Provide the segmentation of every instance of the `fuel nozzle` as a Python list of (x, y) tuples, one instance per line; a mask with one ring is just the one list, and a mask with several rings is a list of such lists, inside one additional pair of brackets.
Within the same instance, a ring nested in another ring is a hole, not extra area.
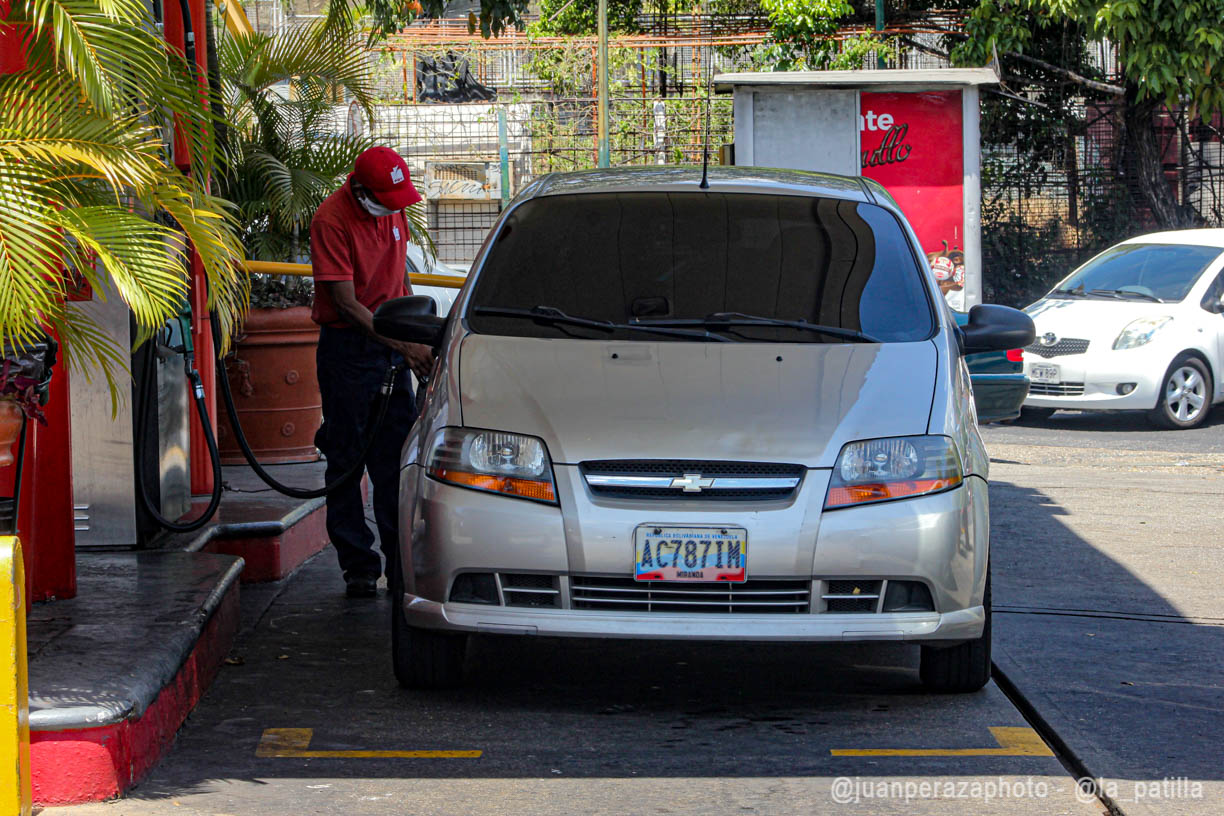
[(184, 298), (180, 303), (176, 314), (168, 321), (167, 326), (168, 337), (165, 345), (175, 352), (183, 355), (185, 369), (189, 377), (194, 370), (194, 346), (191, 327), (192, 317), (192, 312), (189, 300)]

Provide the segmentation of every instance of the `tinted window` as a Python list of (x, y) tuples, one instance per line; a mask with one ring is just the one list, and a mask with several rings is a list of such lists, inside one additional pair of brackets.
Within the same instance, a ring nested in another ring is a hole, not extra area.
[(1130, 292), (1172, 302), (1182, 300), (1202, 272), (1221, 252), (1221, 248), (1189, 245), (1127, 244), (1114, 247), (1095, 257), (1074, 273), (1056, 289), (1054, 293), (1086, 294), (1116, 292)]
[[(929, 338), (935, 324), (919, 268), (897, 219), (880, 207), (834, 198), (698, 193), (608, 193), (552, 196), (528, 201), (513, 211), (488, 252), (467, 315), (476, 332), (520, 336), (606, 338), (660, 341), (686, 339), (624, 331), (609, 334), (573, 326), (543, 326), (527, 320), (473, 314), (481, 306), (525, 308), (547, 305), (573, 316), (622, 323), (636, 316), (645, 320), (702, 318), (721, 311), (817, 323), (863, 332), (885, 341), (911, 341)], [(829, 343), (834, 338), (801, 330), (751, 327), (736, 330), (742, 339)]]

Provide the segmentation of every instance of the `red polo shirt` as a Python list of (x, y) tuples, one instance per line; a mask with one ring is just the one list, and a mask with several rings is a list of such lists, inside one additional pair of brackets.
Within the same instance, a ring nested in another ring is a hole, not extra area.
[[(372, 217), (359, 203), (352, 191), (351, 177), (320, 205), (311, 223), (311, 257), (315, 282), (353, 281), (357, 301), (373, 311), (386, 300), (410, 294), (411, 290), (405, 285), (406, 247), (409, 236), (406, 218), (402, 211), (380, 218)], [(325, 288), (316, 285), (311, 318), (318, 324), (335, 327), (349, 327), (340, 316), (332, 298)]]

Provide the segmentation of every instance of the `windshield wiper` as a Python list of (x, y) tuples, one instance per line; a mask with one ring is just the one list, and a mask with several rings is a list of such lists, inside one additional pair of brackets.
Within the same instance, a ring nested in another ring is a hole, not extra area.
[(714, 330), (750, 326), (769, 326), (800, 329), (856, 342), (877, 343), (883, 342), (870, 335), (854, 330), (844, 328), (811, 323), (804, 320), (790, 320), (733, 312), (718, 312), (710, 314), (703, 318), (683, 319), (633, 319), (632, 325), (655, 326), (700, 326)]
[(693, 331), (676, 328), (650, 326), (599, 320), (569, 315), (557, 308), (544, 305), (538, 305), (531, 308), (484, 306), (474, 307), (473, 314), (501, 317), (518, 317), (549, 325), (571, 325), (589, 328), (610, 333), (617, 330), (628, 330), (695, 339), (712, 340), (718, 342), (735, 342), (729, 338), (706, 331)]
[(1080, 286), (1073, 289), (1056, 289), (1051, 293), (1057, 295), (1062, 295), (1070, 297), (1088, 297)]
[(1106, 296), (1121, 299), (1141, 299), (1153, 302), (1164, 303), (1162, 299), (1149, 294), (1132, 290), (1114, 289), (1091, 289), (1088, 294)]

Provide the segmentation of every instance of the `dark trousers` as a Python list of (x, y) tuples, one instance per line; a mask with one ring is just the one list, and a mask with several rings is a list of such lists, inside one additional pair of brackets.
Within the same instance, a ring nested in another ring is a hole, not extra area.
[(405, 366), (398, 376), (385, 419), (364, 463), (372, 484), (374, 515), (386, 568), (374, 547), (374, 536), (366, 523), (359, 476), (326, 497), (326, 526), (345, 578), (391, 576), (398, 560), (399, 456), (416, 414), (409, 371), (400, 355), (355, 329), (322, 328), (317, 353), (317, 366), (324, 422), (316, 436), (316, 444), (327, 458), (325, 480), (330, 484), (353, 466), (365, 443), (368, 425), (375, 420), (371, 413), (388, 367), (394, 364)]

